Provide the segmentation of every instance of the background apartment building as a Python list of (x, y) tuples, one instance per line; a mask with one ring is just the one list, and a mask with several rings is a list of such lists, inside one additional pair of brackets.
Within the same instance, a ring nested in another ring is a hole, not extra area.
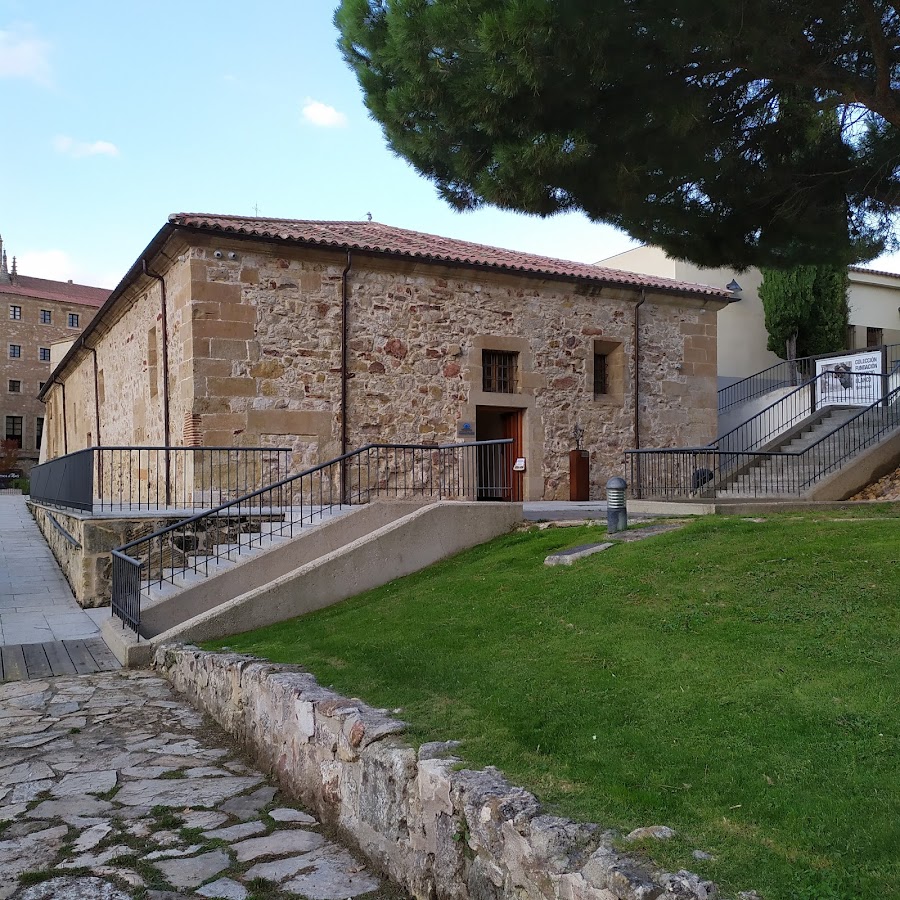
[(111, 291), (99, 288), (26, 276), (18, 274), (14, 258), (11, 270), (0, 238), (0, 400), (0, 439), (14, 442), (20, 448), (18, 466), (25, 474), (37, 462), (44, 423), (44, 407), (37, 397), (51, 373), (51, 343), (76, 338), (92, 319)]

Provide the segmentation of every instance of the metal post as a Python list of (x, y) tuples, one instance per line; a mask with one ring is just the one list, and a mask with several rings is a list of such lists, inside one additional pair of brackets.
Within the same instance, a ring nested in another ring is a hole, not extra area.
[(627, 484), (623, 478), (617, 476), (609, 479), (606, 486), (607, 494), (607, 517), (608, 533), (613, 534), (627, 529), (627, 513), (625, 495)]

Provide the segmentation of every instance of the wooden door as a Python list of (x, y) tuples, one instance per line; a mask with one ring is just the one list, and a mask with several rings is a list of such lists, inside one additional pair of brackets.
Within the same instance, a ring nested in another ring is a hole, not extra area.
[(509, 499), (514, 502), (523, 502), (523, 493), (524, 473), (513, 471), (513, 466), (517, 458), (524, 457), (523, 440), (523, 430), (524, 410), (518, 410), (504, 415), (503, 419), (504, 433), (504, 438), (510, 439), (514, 442), (510, 445), (508, 461), (508, 474), (510, 486)]

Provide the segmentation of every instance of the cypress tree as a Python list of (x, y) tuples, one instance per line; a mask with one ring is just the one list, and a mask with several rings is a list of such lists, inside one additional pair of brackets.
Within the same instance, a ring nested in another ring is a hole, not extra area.
[(848, 277), (845, 267), (824, 265), (799, 267), (789, 270), (763, 269), (763, 279), (759, 292), (763, 304), (768, 335), (767, 349), (786, 360), (838, 351), (845, 348), (849, 313), (847, 297)]

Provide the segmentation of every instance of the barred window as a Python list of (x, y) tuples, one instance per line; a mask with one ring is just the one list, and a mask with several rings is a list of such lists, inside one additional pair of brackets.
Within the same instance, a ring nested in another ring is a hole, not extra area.
[(594, 353), (594, 380), (593, 391), (595, 398), (609, 394), (609, 377), (608, 354), (604, 353)]
[(867, 327), (866, 332), (866, 348), (879, 347), (883, 342), (883, 329), (875, 327)]
[(515, 393), (517, 388), (517, 362), (518, 354), (514, 352), (482, 350), (483, 388), (484, 392), (507, 393)]

